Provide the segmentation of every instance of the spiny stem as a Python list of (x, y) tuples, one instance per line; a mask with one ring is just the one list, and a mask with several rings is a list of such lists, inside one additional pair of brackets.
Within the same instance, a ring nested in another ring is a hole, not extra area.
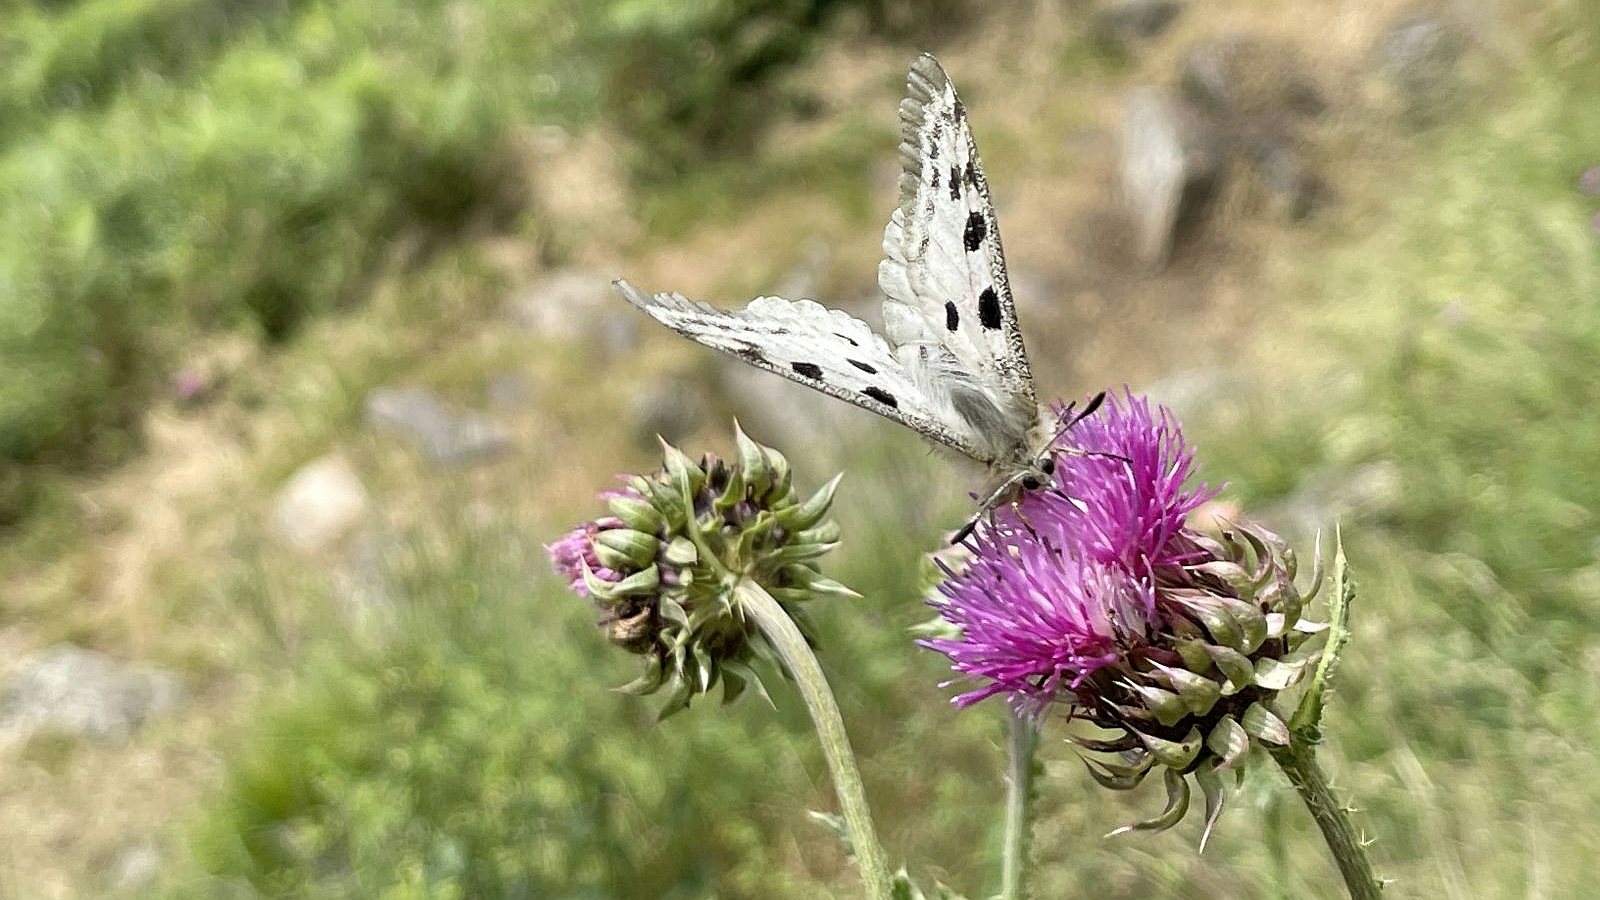
[(1007, 792), (1004, 825), (1001, 900), (1023, 900), (1025, 895), (1023, 886), (1029, 852), (1032, 820), (1031, 812), (1035, 754), (1038, 744), (1038, 732), (1034, 724), (1012, 710), (1009, 717)]
[(820, 666), (801, 632), (776, 600), (757, 584), (747, 578), (742, 578), (733, 586), (737, 601), (776, 651), (795, 680), (815, 726), (833, 781), (841, 812), (867, 895), (872, 900), (891, 900), (891, 877), (886, 855), (875, 833), (863, 785), (838, 707)]
[(1346, 810), (1334, 796), (1316, 761), (1314, 745), (1302, 734), (1292, 733), (1289, 746), (1270, 750), (1271, 755), (1289, 779), (1319, 827), (1339, 869), (1352, 900), (1379, 900), (1382, 884), (1374, 874), (1362, 843), (1355, 831)]

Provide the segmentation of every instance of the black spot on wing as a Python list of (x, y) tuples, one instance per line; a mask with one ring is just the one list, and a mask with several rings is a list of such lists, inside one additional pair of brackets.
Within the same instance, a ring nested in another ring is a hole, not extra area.
[(980, 247), (987, 234), (987, 222), (981, 212), (975, 211), (969, 214), (964, 233), (964, 244), (967, 252), (976, 252)]
[(964, 177), (964, 181), (975, 189), (978, 185), (978, 175), (975, 163), (969, 159), (966, 165)]
[(893, 395), (886, 391), (876, 387), (868, 387), (862, 391), (863, 394), (891, 408), (898, 408), (898, 404)]
[(953, 332), (958, 330), (960, 318), (958, 309), (953, 301), (947, 301), (945, 305), (946, 321), (946, 327), (948, 331)]
[(958, 201), (961, 199), (960, 190), (960, 172), (956, 167), (952, 166), (950, 170), (949, 184), (951, 201)]
[(834, 333), (834, 336), (844, 340), (852, 346), (859, 346), (857, 341), (846, 335), (839, 333)]
[(745, 345), (738, 348), (735, 352), (738, 357), (754, 364), (762, 364), (766, 363), (766, 358), (762, 350), (753, 345)]
[(873, 366), (867, 363), (852, 359), (847, 359), (851, 365), (868, 374), (876, 374), (878, 370)]
[(805, 377), (813, 379), (821, 379), (822, 375), (822, 371), (820, 367), (815, 364), (807, 362), (794, 362), (790, 364), (794, 371)]
[(929, 166), (930, 178), (930, 186), (932, 190), (937, 191), (941, 184), (941, 172), (939, 168), (935, 166)]
[(994, 330), (999, 329), (1001, 325), (1001, 312), (997, 294), (992, 286), (984, 289), (979, 298), (979, 309), (980, 323), (985, 329)]

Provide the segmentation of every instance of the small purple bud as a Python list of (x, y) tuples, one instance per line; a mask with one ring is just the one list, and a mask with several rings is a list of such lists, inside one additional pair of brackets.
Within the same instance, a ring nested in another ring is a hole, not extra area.
[(1579, 190), (1588, 195), (1595, 196), (1600, 195), (1600, 166), (1593, 166), (1583, 172), (1578, 181)]

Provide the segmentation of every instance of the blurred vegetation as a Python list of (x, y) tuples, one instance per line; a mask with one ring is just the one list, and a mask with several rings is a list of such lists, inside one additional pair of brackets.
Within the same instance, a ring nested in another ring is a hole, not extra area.
[[(854, 895), (855, 878), (833, 833), (805, 819), (805, 808), (834, 809), (827, 777), (800, 699), (780, 677), (766, 672), (773, 706), (753, 695), (728, 708), (707, 701), (658, 724), (659, 696), (639, 701), (611, 690), (636, 675), (637, 659), (604, 643), (593, 608), (546, 574), (547, 561), (536, 543), (508, 528), (444, 523), (444, 540), (402, 540), (383, 577), (398, 614), (378, 639), (330, 620), (285, 697), (267, 703), (229, 754), (228, 775), (209, 812), (185, 836), (202, 871), (173, 878), (163, 897), (176, 898), (741, 897), (795, 898)], [(923, 560), (898, 524), (861, 522), (855, 532), (883, 552), (854, 554), (837, 572), (870, 593), (865, 600), (832, 605), (815, 620), (827, 636), (823, 660), (840, 678), (840, 697), (873, 794), (890, 809), (925, 809), (923, 819), (894, 842), (915, 853), (928, 840), (996, 847), (998, 772), (975, 780), (1001, 730), (991, 716), (958, 716), (930, 686), (942, 677), (937, 660), (908, 646), (904, 629), (926, 616), (917, 594)], [(872, 519), (868, 510), (910, 491), (896, 449), (873, 454), (847, 507), (851, 519)], [(984, 854), (945, 860), (945, 871), (982, 879)], [(312, 591), (308, 606), (336, 609), (336, 597)], [(261, 572), (256, 584), (288, 586), (284, 573)], [(886, 710), (917, 711), (903, 721), (880, 716)], [(912, 766), (928, 766), (918, 779), (903, 777)]]
[[(635, 175), (645, 180), (706, 178), (704, 161), (741, 149), (765, 116), (790, 114), (773, 77), (811, 51), (829, 17), (848, 8), (883, 27), (904, 27), (902, 3), (744, 0), (442, 4), (81, 0), (0, 8), (0, 216), (10, 240), (0, 247), (0, 524), (37, 504), (54, 545), (78, 539), (65, 501), (36, 487), (39, 468), (116, 461), (136, 447), (138, 415), (193, 338), (226, 329), (284, 342), (316, 316), (359, 303), (391, 250), (413, 235), (436, 247), (479, 227), (539, 234), (538, 207), (505, 159), (517, 127), (603, 121), (628, 136)], [(1345, 531), (1360, 584), (1355, 640), (1330, 710), (1329, 764), (1375, 836), (1378, 866), (1404, 896), (1581, 896), (1600, 875), (1596, 649), (1600, 491), (1593, 450), (1600, 438), (1600, 253), (1576, 175), (1600, 160), (1600, 16), (1582, 3), (1548, 15), (1552, 36), (1465, 121), (1424, 134), (1400, 184), (1368, 185), (1383, 207), (1343, 233), (1334, 226), (1279, 276), (1273, 331), (1297, 359), (1283, 369), (1327, 367), (1312, 394), (1277, 393), (1225, 432), (1196, 431), (1206, 478), (1229, 481), (1256, 511), (1298, 492), (1311, 476), (1392, 462), (1399, 491)], [(227, 749), (226, 779), (199, 823), (184, 831), (202, 871), (177, 863), (162, 892), (175, 897), (854, 897), (855, 883), (832, 836), (804, 821), (802, 807), (833, 807), (800, 707), (778, 684), (776, 710), (750, 699), (730, 709), (698, 708), (657, 727), (646, 705), (608, 692), (632, 671), (592, 630), (593, 613), (546, 577), (535, 540), (456, 522), (443, 548), (388, 561), (398, 621), (377, 645), (346, 635), (344, 625), (264, 666), (283, 687)], [(853, 460), (841, 502), (847, 549), (828, 571), (867, 595), (817, 618), (890, 852), (977, 895), (994, 873), (1000, 727), (992, 710), (953, 714), (933, 687), (945, 676), (936, 660), (909, 647), (904, 628), (918, 620), (919, 554), (958, 513), (920, 516), (934, 468), (909, 435), (890, 435)], [(1327, 860), (1304, 814), (1255, 782), (1225, 818), (1205, 858), (1193, 855), (1195, 832), (1111, 844), (1089, 836), (1152, 813), (1159, 797), (1106, 798), (1053, 741), (1038, 848), (1039, 896), (1166, 897), (1333, 896)], [(303, 575), (244, 555), (226, 601), (337, 606), (332, 591), (306, 591)]]
[(84, 0), (75, 3), (7, 4), (0, 11), (0, 256), (0, 524), (17, 518), (38, 493), (31, 472), (48, 465), (82, 466), (115, 461), (137, 448), (141, 412), (196, 335), (236, 328), (282, 342), (313, 316), (361, 302), (375, 268), (402, 236), (449, 241), (474, 227), (540, 232), (514, 157), (513, 131), (549, 123), (573, 128), (602, 119), (632, 140), (635, 174), (651, 179), (679, 175), (696, 161), (744, 148), (784, 106), (773, 102), (773, 77), (811, 52), (822, 23), (846, 8), (873, 21), (893, 19), (888, 0), (731, 0), (669, 5), (643, 0), (341, 4), (303, 0)]

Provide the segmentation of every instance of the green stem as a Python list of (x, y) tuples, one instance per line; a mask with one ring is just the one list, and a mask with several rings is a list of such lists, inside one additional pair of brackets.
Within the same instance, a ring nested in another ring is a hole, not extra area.
[(1383, 886), (1374, 874), (1362, 843), (1351, 824), (1347, 809), (1337, 801), (1316, 761), (1314, 745), (1301, 734), (1292, 733), (1289, 746), (1271, 750), (1271, 755), (1290, 780), (1319, 827), (1339, 869), (1352, 900), (1378, 900)]
[(834, 784), (842, 815), (867, 895), (872, 900), (891, 900), (891, 877), (886, 854), (876, 836), (862, 781), (844, 726), (842, 717), (820, 666), (801, 632), (776, 600), (758, 585), (748, 579), (739, 579), (734, 588), (740, 608), (748, 614), (778, 654), (795, 680), (815, 726)]
[(1002, 879), (1001, 900), (1022, 900), (1024, 893), (1023, 883), (1028, 860), (1031, 832), (1031, 817), (1035, 751), (1038, 745), (1038, 730), (1025, 718), (1011, 711), (1009, 717), (1007, 792), (1004, 825), (1005, 829), (1002, 856)]

